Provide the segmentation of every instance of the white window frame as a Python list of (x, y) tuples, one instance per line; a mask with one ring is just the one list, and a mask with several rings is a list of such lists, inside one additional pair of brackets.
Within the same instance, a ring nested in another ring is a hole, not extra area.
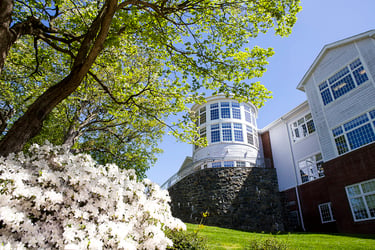
[[(331, 202), (326, 202), (328, 203), (323, 203), (318, 205), (321, 221), (323, 224), (335, 221), (334, 217), (333, 216), (331, 205)], [(328, 220), (325, 219), (324, 215), (328, 215)], [(328, 214), (326, 213), (327, 211), (328, 213)]]
[[(354, 221), (357, 222), (361, 221), (374, 220), (375, 218), (375, 212), (373, 217), (372, 215), (371, 217), (370, 207), (369, 209), (368, 203), (366, 199), (366, 197), (375, 195), (375, 187), (373, 191), (365, 192), (363, 190), (363, 185), (371, 182), (375, 182), (375, 179), (371, 179), (362, 182), (347, 186), (345, 188), (348, 200), (351, 210), (353, 218)], [(351, 201), (351, 199), (361, 199), (364, 205), (365, 210), (363, 211), (366, 211), (367, 218), (359, 219), (356, 218), (355, 213), (356, 212), (353, 207), (353, 205)], [(356, 186), (358, 187), (360, 193), (355, 195), (351, 196), (349, 192), (349, 189)]]
[[(322, 102), (324, 106), (328, 105), (334, 102), (341, 97), (347, 95), (347, 94), (361, 85), (369, 81), (369, 75), (366, 73), (368, 72), (365, 66), (360, 58), (356, 58), (327, 79), (318, 85), (319, 93), (320, 93)], [(347, 85), (346, 81), (336, 87), (332, 87), (340, 82), (347, 77), (350, 77), (352, 82), (353, 82), (354, 86), (353, 88), (343, 93), (336, 97), (335, 96), (333, 91), (336, 91)], [(359, 69), (362, 68), (361, 72), (359, 74), (363, 75), (368, 79), (366, 80), (359, 79), (355, 76)], [(327, 92), (330, 97), (331, 101), (326, 103), (323, 97), (323, 92)], [(342, 72), (347, 71), (344, 73)]]
[[(335, 148), (337, 155), (342, 155), (358, 149), (359, 148), (363, 147), (372, 143), (374, 143), (374, 141), (368, 142), (369, 143), (364, 143), (358, 147), (352, 148), (349, 141), (348, 134), (364, 126), (369, 125), (371, 126), (373, 132), (375, 132), (375, 117), (374, 115), (375, 109), (373, 109), (360, 115), (338, 126), (331, 130), (331, 132), (335, 146)], [(362, 116), (366, 116), (368, 120), (362, 123), (356, 124), (349, 128), (345, 129), (345, 125), (351, 123)]]
[[(323, 173), (320, 173), (319, 170), (323, 170), (322, 168), (320, 169), (318, 168), (318, 164), (320, 167), (323, 163), (322, 155), (320, 152), (303, 159), (303, 160), (298, 161), (297, 165), (299, 174), (301, 181), (302, 184), (324, 177), (324, 170)], [(303, 179), (301, 175), (301, 170), (305, 173), (307, 172), (308, 179), (307, 181), (303, 181)], [(302, 163), (304, 163), (304, 167), (301, 167)]]
[[(291, 132), (292, 141), (295, 143), (307, 137), (311, 134), (313, 134), (316, 130), (315, 124), (313, 119), (311, 113), (307, 113), (307, 114), (302, 116), (290, 123), (289, 128)], [(311, 128), (309, 125), (310, 123), (311, 121), (313, 126), (313, 131), (310, 132)]]

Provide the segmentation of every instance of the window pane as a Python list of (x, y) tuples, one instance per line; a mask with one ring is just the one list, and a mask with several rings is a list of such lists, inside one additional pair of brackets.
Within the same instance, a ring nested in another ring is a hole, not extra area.
[(298, 138), (300, 137), (299, 132), (299, 130), (297, 129), (295, 129), (294, 132), (295, 137)]
[(321, 94), (324, 105), (325, 105), (333, 101), (333, 99), (329, 89), (327, 89), (323, 91), (322, 90)]
[(369, 143), (375, 140), (375, 134), (371, 126), (371, 124), (367, 124), (354, 130), (348, 133), (347, 134), (348, 139), (350, 146), (350, 147), (352, 150), (357, 148), (361, 146)]
[(236, 167), (245, 167), (246, 166), (246, 162), (242, 161), (237, 161), (236, 163)]
[(298, 125), (299, 125), (303, 124), (305, 120), (303, 119), (305, 118), (302, 118), (298, 120)]
[(225, 128), (231, 129), (231, 123), (223, 123), (222, 126), (223, 130)]
[(220, 135), (219, 131), (211, 131), (211, 141), (212, 143), (217, 142), (221, 141), (220, 140)]
[(369, 112), (371, 119), (375, 119), (375, 110), (373, 110)]
[(216, 125), (212, 125), (211, 128), (211, 141), (212, 143), (217, 142), (221, 141), (220, 140), (220, 135), (219, 124), (214, 124)]
[(221, 166), (221, 162), (216, 162), (212, 163), (212, 168), (222, 167)]
[(355, 219), (360, 220), (360, 219), (364, 219), (368, 218), (368, 215), (362, 197), (358, 197), (360, 198), (354, 198), (350, 199), (350, 202), (352, 206)]
[(202, 137), (206, 137), (206, 128), (204, 127), (200, 129), (200, 136)]
[(242, 130), (234, 130), (234, 133), (235, 141), (241, 141), (242, 143), (243, 139), (243, 135)]
[(249, 123), (251, 123), (251, 114), (249, 112), (245, 112), (245, 120)]
[(253, 145), (254, 145), (254, 141), (253, 137), (252, 128), (250, 126), (246, 126), (247, 134), (247, 143)]
[(233, 118), (236, 119), (241, 119), (241, 115), (240, 110), (239, 108), (232, 108)]
[(371, 217), (375, 217), (375, 194), (371, 195), (365, 196), (365, 201), (366, 199), (367, 206), (369, 210), (370, 214)]
[(204, 124), (206, 121), (206, 108), (204, 107), (200, 109), (200, 116), (199, 114), (200, 118), (200, 124)]
[(234, 167), (234, 161), (224, 161), (224, 167)]
[(321, 221), (324, 223), (325, 222), (330, 222), (334, 220), (331, 213), (330, 203), (326, 203), (324, 204), (320, 204), (319, 207), (321, 217)]
[(221, 118), (230, 118), (230, 108), (224, 107), (225, 108), (221, 108)]
[(361, 65), (361, 63), (360, 59), (355, 60), (352, 64), (351, 62), (350, 66), (351, 70), (353, 70), (357, 67)]
[(353, 89), (355, 86), (354, 82), (351, 76), (352, 75), (348, 75), (331, 86), (331, 88), (334, 98), (336, 99), (341, 96)]
[(223, 141), (232, 141), (232, 136), (231, 123), (223, 123), (222, 126), (222, 131)]
[(341, 126), (339, 127), (338, 127), (332, 130), (332, 132), (335, 138), (338, 134), (339, 135), (343, 133), (343, 130)]
[(309, 134), (313, 133), (314, 131), (315, 133), (315, 126), (313, 120), (311, 120), (307, 122), (307, 125)]
[(302, 183), (304, 183), (309, 181), (309, 176), (307, 171), (309, 170), (305, 169), (301, 169), (300, 171), (301, 179)]
[(360, 125), (365, 123), (369, 121), (369, 118), (368, 120), (367, 114), (365, 114), (361, 116), (356, 118), (345, 124), (344, 123), (344, 127), (345, 131), (347, 131)]
[(302, 126), (303, 134), (303, 135), (305, 138), (308, 134), (307, 127), (304, 123)]
[(326, 81), (325, 81), (319, 85), (320, 92), (322, 90), (323, 90), (328, 87), (328, 85)]
[(368, 80), (368, 77), (365, 70), (364, 69), (362, 65), (361, 68), (360, 66), (357, 70), (356, 69), (353, 73), (357, 83), (359, 85)]
[(219, 109), (211, 109), (210, 113), (211, 115), (211, 120), (219, 119)]
[(319, 178), (322, 177), (326, 176), (324, 174), (324, 169), (322, 165), (322, 162), (318, 163), (317, 164), (317, 169)]
[(223, 129), (222, 131), (223, 141), (232, 141), (232, 139), (231, 130)]
[(365, 193), (374, 192), (375, 190), (375, 180), (373, 180), (368, 182), (367, 182), (361, 185), (362, 187), (363, 192)]
[(335, 137), (335, 141), (338, 152), (338, 154), (342, 154), (348, 151), (349, 150), (348, 148), (348, 144), (347, 146), (346, 140), (344, 135), (341, 136), (336, 138)]
[(335, 75), (328, 79), (329, 83), (332, 84), (338, 80), (342, 77), (349, 73), (349, 71), (348, 67), (346, 67), (344, 68), (337, 73)]
[(360, 189), (358, 185), (354, 185), (356, 186), (347, 187), (347, 192), (349, 196), (349, 197), (353, 197), (361, 194), (361, 193)]

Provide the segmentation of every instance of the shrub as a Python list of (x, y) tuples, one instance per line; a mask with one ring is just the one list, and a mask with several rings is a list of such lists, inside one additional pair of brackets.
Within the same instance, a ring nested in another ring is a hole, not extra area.
[(167, 230), (166, 233), (167, 237), (171, 239), (173, 242), (173, 246), (167, 248), (167, 249), (172, 250), (182, 249), (187, 250), (201, 250), (206, 249), (206, 240), (198, 234), (198, 231), (193, 232), (189, 232), (180, 230)]
[(42, 146), (35, 145), (31, 147), (28, 154), (12, 154), (5, 158), (0, 156), (0, 248), (11, 249), (29, 248), (38, 249), (105, 249), (164, 249), (173, 242), (163, 233), (167, 228), (174, 229), (187, 228), (182, 222), (172, 216), (168, 203), (170, 199), (167, 191), (147, 180), (138, 181), (134, 170), (120, 170), (116, 165), (110, 164), (104, 166), (96, 163), (90, 156), (81, 154), (73, 156), (65, 147), (55, 147), (49, 144)]
[(250, 241), (248, 246), (244, 248), (246, 249), (244, 250), (287, 250), (288, 248), (287, 242), (283, 240), (278, 239), (275, 237), (263, 237), (265, 238), (260, 238), (254, 239)]

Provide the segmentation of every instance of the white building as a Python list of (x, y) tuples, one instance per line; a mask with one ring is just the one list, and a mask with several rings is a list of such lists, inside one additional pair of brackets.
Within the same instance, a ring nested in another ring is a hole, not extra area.
[(192, 111), (198, 116), (197, 123), (199, 130), (200, 136), (206, 138), (208, 143), (206, 147), (193, 146), (193, 156), (185, 159), (177, 174), (173, 176), (163, 185), (167, 188), (174, 183), (194, 171), (207, 168), (228, 167), (266, 167), (266, 163), (260, 149), (258, 131), (256, 120), (258, 112), (257, 108), (251, 103), (240, 103), (230, 98), (223, 96), (212, 96), (207, 98), (205, 103), (199, 105), (197, 104), (192, 107)]
[(288, 209), (291, 214), (297, 215), (302, 227), (309, 231), (328, 231), (374, 233), (375, 228), (375, 82), (375, 29), (325, 46), (322, 50), (296, 88), (305, 92), (308, 100), (263, 129), (260, 133), (268, 133), (271, 147), (274, 166), (277, 172), (280, 191), (285, 193), (288, 198)]
[(306, 93), (307, 100), (303, 103), (261, 130), (258, 130), (256, 124), (257, 110), (253, 105), (240, 103), (221, 96), (207, 98), (207, 103), (193, 106), (192, 110), (199, 115), (198, 125), (200, 129), (200, 135), (207, 138), (208, 146), (204, 148), (195, 148), (191, 158), (187, 158), (180, 170), (166, 185), (172, 185), (181, 178), (201, 169), (219, 167), (270, 167), (276, 169), (279, 189), (284, 195), (286, 208), (289, 213), (289, 222), (309, 231), (320, 231), (362, 233), (375, 233), (375, 80), (375, 30), (366, 32), (325, 46), (296, 88)]

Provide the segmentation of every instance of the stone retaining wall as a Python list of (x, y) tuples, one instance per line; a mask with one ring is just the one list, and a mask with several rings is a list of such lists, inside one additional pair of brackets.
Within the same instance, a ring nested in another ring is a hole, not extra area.
[(263, 231), (268, 232), (283, 231), (283, 211), (278, 190), (277, 178), (275, 169), (238, 167), (226, 167), (224, 168), (209, 168), (198, 171), (186, 177), (168, 189), (172, 200), (171, 205), (172, 212), (174, 216), (188, 223), (200, 223), (202, 218), (202, 213), (208, 211), (209, 215), (204, 222), (205, 225), (209, 225), (251, 231)]

